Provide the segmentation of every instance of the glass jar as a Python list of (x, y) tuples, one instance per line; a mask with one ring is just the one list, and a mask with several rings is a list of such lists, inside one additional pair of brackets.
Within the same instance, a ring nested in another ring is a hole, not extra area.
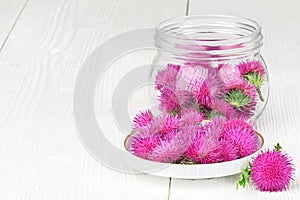
[(261, 31), (261, 27), (254, 21), (244, 18), (229, 16), (187, 16), (168, 20), (162, 22), (157, 26), (154, 38), (156, 47), (158, 51), (153, 61), (151, 72), (151, 77), (155, 83), (155, 89), (157, 92), (160, 108), (164, 111), (177, 115), (184, 109), (196, 109), (204, 113), (208, 119), (218, 115), (222, 115), (229, 118), (236, 117), (247, 119), (255, 119), (261, 114), (265, 107), (268, 100), (269, 91), (267, 67), (260, 53), (263, 37)]

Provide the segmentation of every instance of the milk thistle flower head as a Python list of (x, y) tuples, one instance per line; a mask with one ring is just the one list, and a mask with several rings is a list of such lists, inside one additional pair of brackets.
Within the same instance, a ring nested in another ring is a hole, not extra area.
[(152, 134), (149, 126), (145, 126), (141, 128), (139, 132), (138, 132), (132, 136), (132, 140), (130, 144), (130, 151), (135, 155), (142, 158), (147, 159), (149, 155), (158, 144), (160, 144), (161, 141), (158, 135)]
[(223, 162), (234, 160), (238, 159), (238, 154), (237, 150), (234, 145), (231, 142), (227, 142), (229, 141), (222, 139), (219, 143), (219, 150), (222, 163)]
[(199, 125), (204, 119), (205, 118), (204, 114), (192, 108), (188, 108), (190, 109), (186, 109), (182, 110), (181, 114), (180, 123), (181, 121), (181, 126), (182, 126)]
[(252, 182), (258, 190), (266, 192), (277, 192), (287, 190), (293, 179), (294, 167), (292, 160), (286, 153), (282, 152), (278, 142), (274, 150), (269, 150), (263, 151), (256, 156), (251, 163), (243, 173), (240, 180), (239, 179), (238, 185), (245, 187), (246, 183), (252, 181)]
[(177, 76), (178, 72), (177, 68), (181, 66), (172, 65), (168, 65), (168, 67), (162, 70), (158, 71), (158, 73), (156, 76), (155, 84), (156, 84), (155, 88), (159, 90), (163, 89), (164, 88), (169, 88), (174, 89), (176, 84)]
[(254, 113), (252, 113), (255, 108), (256, 103), (255, 98), (256, 100), (256, 91), (255, 87), (244, 82), (243, 83), (235, 85), (230, 86), (232, 87), (226, 88), (227, 92), (225, 95), (225, 101), (226, 101), (239, 112), (247, 115), (251, 115)]
[(220, 155), (221, 155), (219, 151), (218, 150), (218, 142), (206, 136), (206, 134), (202, 132), (197, 132), (194, 137), (192, 143), (189, 147), (185, 154), (186, 158), (187, 158), (194, 163), (204, 164), (215, 163), (220, 161), (221, 160)]
[(222, 128), (226, 118), (220, 117), (216, 118), (206, 124), (198, 131), (194, 133), (194, 137), (191, 144), (188, 149), (185, 156), (190, 160), (195, 163), (207, 164), (210, 163), (215, 163), (219, 162), (223, 160), (222, 154), (221, 152), (223, 147), (219, 141), (219, 138), (222, 132)]
[(172, 139), (168, 140), (164, 140), (155, 147), (151, 153), (150, 153), (148, 158), (151, 160), (159, 162), (172, 163), (176, 161), (181, 159), (186, 151), (189, 143), (186, 141), (186, 137), (183, 136), (181, 132), (177, 132), (175, 136)]
[(193, 91), (195, 95), (197, 102), (201, 105), (208, 106), (206, 107), (211, 107), (212, 101), (222, 98), (224, 94), (224, 87), (223, 83), (219, 77), (217, 73), (218, 73), (216, 69), (209, 69), (208, 72), (207, 78), (201, 83), (193, 87)]
[(238, 67), (234, 65), (224, 64), (220, 64), (218, 67), (218, 74), (223, 83), (224, 83), (226, 89), (227, 88), (228, 88), (238, 84), (241, 84), (243, 81), (240, 71)]
[(237, 154), (239, 158), (247, 156), (255, 152), (259, 147), (259, 143), (258, 138), (254, 131), (252, 126), (246, 122), (242, 120), (237, 119), (233, 119), (226, 122), (223, 127), (222, 134), (225, 140), (233, 144), (235, 149), (237, 149)]
[(264, 99), (261, 92), (261, 86), (262, 86), (265, 74), (265, 70), (261, 63), (258, 61), (249, 61), (245, 62), (241, 62), (238, 66), (239, 69), (243, 77), (247, 82), (255, 87), (259, 95), (261, 101), (264, 101)]
[(133, 123), (134, 121), (133, 128), (134, 129), (138, 129), (151, 123), (152, 119), (153, 119), (153, 115), (151, 111), (148, 109), (149, 110), (142, 111), (134, 117)]
[(181, 67), (180, 65), (171, 64), (167, 64), (167, 67), (168, 69), (172, 69), (178, 72), (179, 72), (179, 71)]
[(180, 120), (176, 117), (172, 115), (168, 114), (161, 116), (154, 119), (152, 124), (151, 125), (151, 132), (156, 134), (163, 135), (173, 132), (177, 132), (179, 130), (180, 126)]
[(235, 117), (236, 113), (235, 115), (236, 111), (234, 109), (229, 103), (222, 99), (216, 99), (218, 100), (213, 100), (211, 106), (212, 110), (211, 111), (208, 115), (208, 119), (209, 117), (210, 119), (217, 116), (224, 116), (230, 119), (231, 118)]
[(167, 88), (163, 88), (159, 97), (160, 107), (162, 110), (168, 113), (173, 113), (175, 115), (179, 112), (180, 108), (180, 103), (174, 91)]

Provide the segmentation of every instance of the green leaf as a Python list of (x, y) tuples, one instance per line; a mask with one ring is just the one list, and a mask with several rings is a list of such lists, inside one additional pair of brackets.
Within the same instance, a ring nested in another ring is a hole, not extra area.
[(275, 150), (277, 151), (281, 151), (282, 148), (280, 144), (278, 143), (275, 145), (274, 146)]
[(240, 176), (239, 182), (238, 180), (236, 187), (237, 185), (237, 190), (238, 188), (238, 186), (242, 186), (244, 189), (247, 183), (248, 184), (250, 181), (251, 171), (250, 167), (251, 167), (250, 165), (248, 166), (243, 170), (241, 175)]

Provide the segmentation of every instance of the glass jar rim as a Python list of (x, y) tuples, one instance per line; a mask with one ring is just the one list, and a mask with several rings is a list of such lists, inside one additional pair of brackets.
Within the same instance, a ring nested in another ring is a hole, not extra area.
[[(194, 15), (190, 16), (183, 16), (181, 17), (168, 19), (160, 23), (156, 26), (155, 37), (155, 46), (163, 51), (185, 55), (188, 53), (195, 53), (207, 51), (203, 46), (213, 47), (208, 50), (212, 54), (221, 55), (225, 57), (235, 55), (242, 55), (252, 53), (259, 50), (262, 45), (262, 39), (261, 26), (256, 22), (254, 20), (242, 17), (222, 15)], [(220, 49), (216, 49), (217, 46), (224, 47)]]
[[(249, 18), (227, 15), (191, 15), (187, 16), (183, 16), (175, 18), (170, 18), (160, 22), (156, 27), (157, 34), (158, 33), (163, 35), (166, 37), (174, 37), (176, 36), (169, 33), (163, 32), (164, 28), (168, 25), (177, 23), (184, 20), (184, 21), (199, 20), (216, 20), (214, 19), (222, 20), (218, 22), (226, 22), (223, 20), (232, 20), (232, 22), (237, 22), (246, 24), (256, 29), (249, 34), (249, 35), (240, 36), (236, 39), (240, 39), (252, 36), (256, 34), (260, 34), (261, 32), (261, 26), (255, 21)], [(182, 39), (186, 39), (188, 38), (182, 37)]]

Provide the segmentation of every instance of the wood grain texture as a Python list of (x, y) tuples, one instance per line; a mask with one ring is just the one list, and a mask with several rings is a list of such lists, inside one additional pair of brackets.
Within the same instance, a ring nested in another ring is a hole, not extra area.
[(262, 53), (267, 63), (270, 77), (270, 98), (266, 109), (257, 122), (257, 129), (264, 135), (266, 142), (266, 146), (272, 148), (273, 144), (280, 142), (287, 152), (293, 157), (296, 168), (295, 179), (289, 191), (280, 193), (263, 193), (256, 191), (252, 188), (235, 190), (235, 183), (238, 179), (237, 175), (218, 179), (202, 180), (196, 180), (192, 181), (172, 179), (171, 190), (171, 199), (200, 199), (198, 198), (210, 199), (300, 199), (300, 194), (299, 185), (300, 179), (298, 171), (300, 170), (299, 136), (300, 126), (299, 122), (300, 118), (300, 84), (298, 75), (300, 72), (298, 59), (300, 50), (300, 27), (297, 25), (300, 24), (299, 2), (295, 0), (288, 1), (254, 0), (250, 2), (245, 0), (235, 1), (236, 0), (220, 1), (214, 0), (206, 1), (190, 0), (189, 15), (210, 14), (221, 14), (241, 16), (254, 19), (261, 24), (264, 37), (264, 45), (262, 49)]
[(0, 52), (3, 47), (8, 37), (16, 23), (18, 19), (21, 15), (24, 8), (26, 6), (27, 0), (1, 0), (0, 3), (0, 23), (1, 21), (0, 30)]
[(72, 102), (72, 94), (77, 73), (84, 61), (92, 50), (107, 39), (118, 33), (142, 27), (152, 27), (160, 21), (167, 18), (185, 14), (185, 1), (177, 0), (156, 1), (152, 0), (119, 0), (103, 1), (93, 0), (89, 1), (81, 0), (47, 0), (43, 1), (29, 0), (27, 5), (13, 30), (10, 34), (0, 55), (0, 95), (1, 99), (0, 112), (0, 161), (0, 195), (2, 199), (142, 199), (167, 199), (169, 186), (169, 179), (162, 178), (145, 175), (137, 175), (123, 174), (107, 168), (95, 161), (82, 146), (76, 134), (76, 127), (73, 119)]

